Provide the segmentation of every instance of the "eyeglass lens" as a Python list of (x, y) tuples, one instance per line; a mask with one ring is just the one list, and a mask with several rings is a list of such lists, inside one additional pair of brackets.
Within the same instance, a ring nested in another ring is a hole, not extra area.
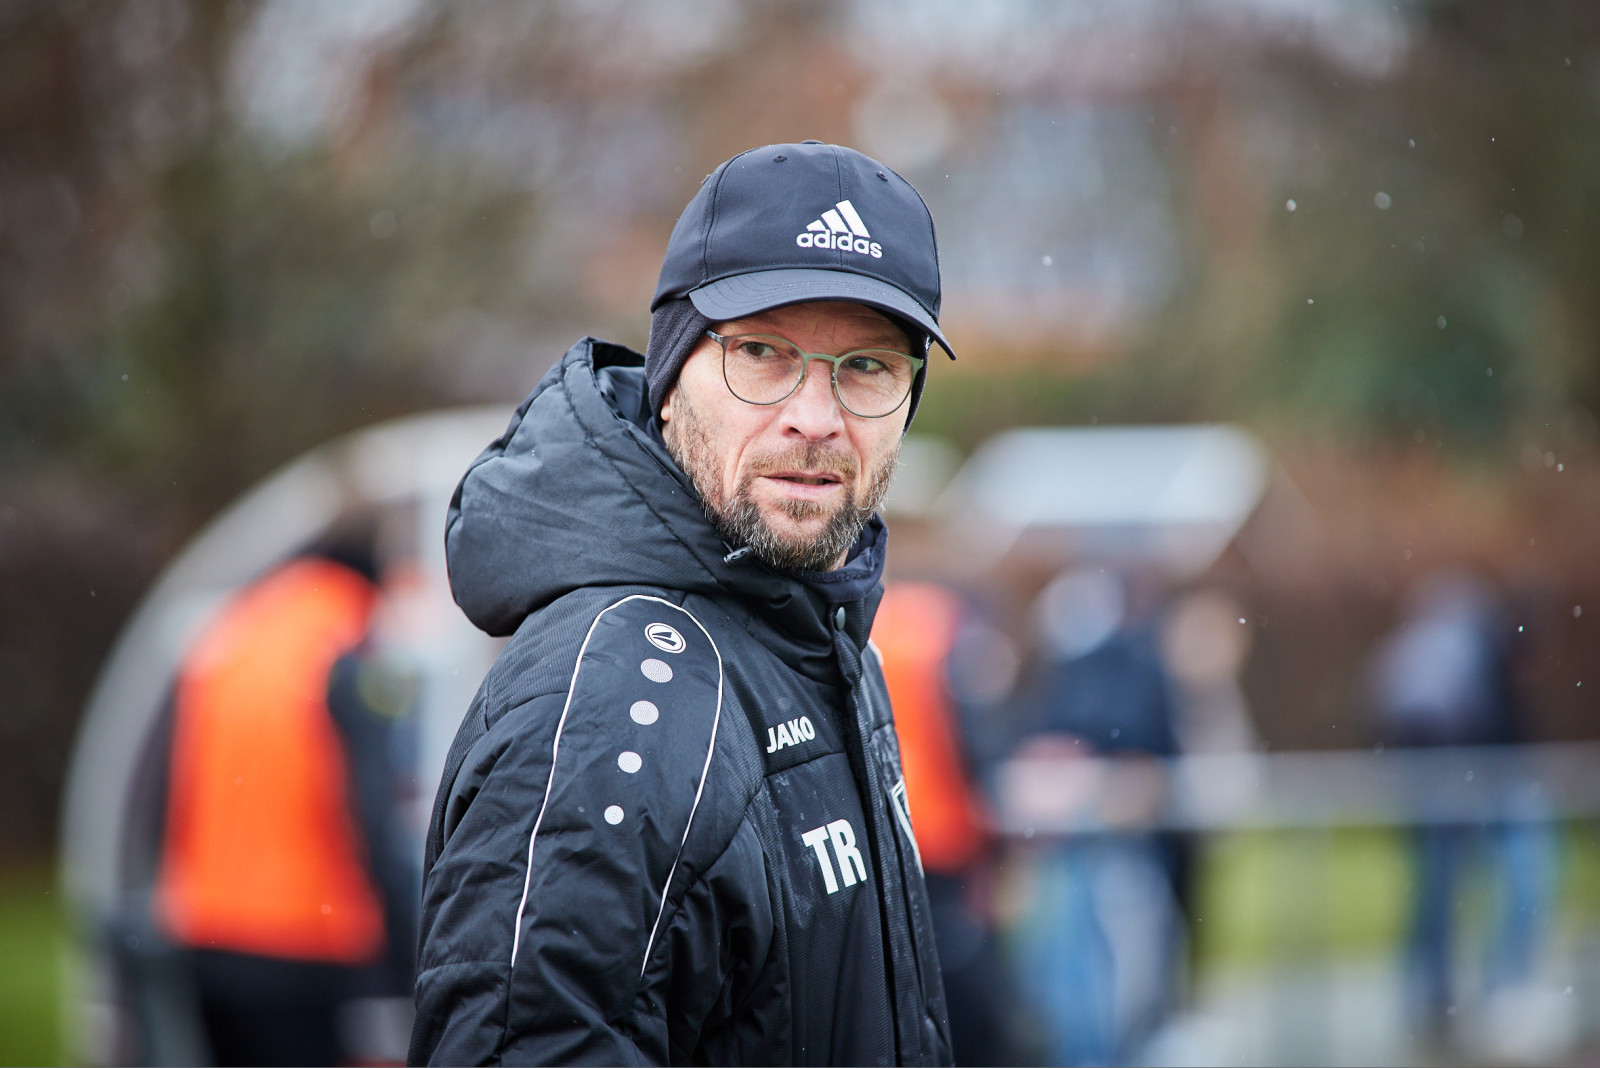
[[(732, 393), (748, 403), (769, 404), (782, 400), (796, 389), (809, 362), (803, 350), (785, 339), (763, 335), (735, 335), (722, 338), (725, 378)], [(915, 376), (915, 365), (908, 355), (891, 350), (867, 349), (850, 352), (836, 360), (833, 378), (838, 399), (845, 408), (858, 416), (877, 417), (891, 413), (906, 399)]]

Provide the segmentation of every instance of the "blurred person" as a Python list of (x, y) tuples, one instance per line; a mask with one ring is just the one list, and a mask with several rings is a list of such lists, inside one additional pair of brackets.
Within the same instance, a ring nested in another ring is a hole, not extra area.
[(850, 149), (811, 141), (754, 148), (719, 165), (687, 205), (667, 245), (646, 354), (584, 338), (549, 372), (458, 486), (445, 534), (453, 595), (472, 621), (492, 635), (513, 634), (470, 707), (445, 765), (426, 851), (413, 1061), (439, 1063), (948, 1063), (951, 1040), (929, 905), (914, 841), (883, 670), (867, 642), (880, 596), (886, 530), (876, 512), (919, 397), (932, 341), (950, 351), (937, 325), (941, 285), (931, 216), (916, 191), (890, 169)]
[(1177, 748), (1187, 754), (1237, 753), (1259, 750), (1260, 742), (1238, 677), (1252, 645), (1251, 629), (1244, 624), (1245, 610), (1235, 598), (1222, 590), (1203, 587), (1182, 593), (1165, 611), (1159, 633), (1160, 655), (1168, 670), (1174, 694), (1174, 729)]
[(366, 867), (383, 905), (385, 939), (382, 954), (368, 966), (359, 1001), (349, 1005), (340, 1022), (344, 1044), (363, 1063), (404, 1061), (411, 1027), (420, 882), (419, 834), (409, 817), (417, 800), (419, 666), (411, 652), (420, 611), (433, 610), (425, 578), (415, 560), (386, 567), (377, 606), (363, 641), (336, 661), (328, 679), (328, 708), (347, 757), (350, 802), (365, 848)]
[(1014, 775), (1003, 797), (1020, 802), (1019, 784), (1069, 805), (1082, 832), (1032, 846), (1025, 904), (1013, 922), (1012, 945), (1021, 984), (1036, 1006), (1051, 1064), (1108, 1064), (1136, 1062), (1175, 1006), (1186, 945), (1177, 897), (1183, 853), (1173, 837), (1150, 829), (1165, 803), (1166, 775), (1162, 760), (1176, 753), (1172, 686), (1157, 647), (1151, 591), (1110, 568), (1085, 566), (1065, 569), (1040, 593), (1035, 614), (1040, 646), (1026, 698), (1032, 710), (1031, 725), (1012, 755)]
[[(394, 798), (395, 768), (367, 724), (374, 719), (375, 668), (365, 647), (381, 594), (367, 538), (340, 534), (270, 570), (228, 599), (204, 629), (182, 665), (173, 692), (165, 825), (155, 876), (154, 908), (160, 929), (180, 948), (209, 1058), (216, 1064), (346, 1064), (361, 1052), (344, 1032), (344, 1013), (357, 999), (402, 990), (411, 977), (403, 949), (413, 935), (402, 921), (410, 888), (389, 878), (395, 849), (384, 826)], [(381, 715), (387, 729), (407, 712), (404, 694), (390, 685)], [(386, 966), (385, 951), (398, 952), (399, 967)]]
[(887, 583), (872, 630), (895, 715), (909, 808), (925, 876), (948, 1001), (955, 1063), (968, 1065), (1020, 1063), (1022, 1052), (1012, 1040), (1015, 1000), (1000, 952), (994, 912), (993, 866), (996, 847), (987, 806), (973, 779), (972, 750), (964, 725), (976, 711), (958, 706), (996, 696), (995, 677), (1013, 674), (1013, 655), (998, 634), (979, 619), (955, 592), (931, 582), (905, 581)]
[[(1481, 576), (1465, 569), (1441, 568), (1425, 574), (1408, 594), (1400, 622), (1379, 641), (1370, 658), (1368, 683), (1379, 732), (1384, 743), (1399, 748), (1521, 744), (1529, 740), (1516, 684), (1513, 632), (1500, 591)], [(1514, 785), (1502, 799), (1505, 817), (1490, 827), (1419, 821), (1411, 831), (1415, 868), (1407, 941), (1408, 985), (1412, 1011), (1432, 1040), (1451, 1040), (1460, 994), (1455, 979), (1456, 907), (1472, 857), (1485, 854), (1500, 897), (1489, 948), (1485, 993), (1514, 992), (1531, 980), (1543, 912), (1551, 892), (1553, 849), (1545, 801), (1535, 781)]]
[[(1175, 597), (1162, 614), (1157, 634), (1159, 653), (1171, 685), (1175, 748), (1183, 756), (1258, 753), (1261, 745), (1240, 682), (1240, 673), (1252, 647), (1252, 636), (1244, 608), (1230, 593), (1203, 585)], [(1197, 939), (1196, 878), (1204, 837), (1192, 832), (1170, 832), (1166, 839), (1170, 848), (1172, 883), (1190, 946)], [(1204, 788), (1214, 796), (1250, 797), (1260, 781), (1243, 766), (1232, 764), (1226, 776), (1214, 775)], [(1196, 955), (1188, 954), (1188, 961), (1192, 969)]]
[(1160, 650), (1153, 593), (1123, 573), (1107, 567), (1087, 566), (1064, 570), (1041, 593), (1036, 612), (1041, 641), (1042, 676), (1031, 730), (1075, 736), (1099, 752), (1172, 756), (1178, 751), (1172, 684)]

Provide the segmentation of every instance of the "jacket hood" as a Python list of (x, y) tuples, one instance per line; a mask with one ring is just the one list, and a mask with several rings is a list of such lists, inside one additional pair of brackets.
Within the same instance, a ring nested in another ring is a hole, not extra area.
[[(821, 637), (828, 632), (829, 606), (865, 599), (874, 609), (886, 542), (884, 526), (875, 515), (844, 568), (828, 573), (779, 572), (724, 544), (704, 514), (688, 480), (650, 428), (651, 411), (641, 355), (622, 346), (587, 337), (574, 345), (517, 409), (506, 431), (472, 463), (454, 493), (446, 524), (446, 559), (454, 599), (476, 626), (496, 637), (512, 633), (529, 613), (582, 587), (648, 585), (706, 595), (733, 595), (752, 601), (783, 630)], [(851, 613), (858, 639), (865, 640), (866, 613)]]

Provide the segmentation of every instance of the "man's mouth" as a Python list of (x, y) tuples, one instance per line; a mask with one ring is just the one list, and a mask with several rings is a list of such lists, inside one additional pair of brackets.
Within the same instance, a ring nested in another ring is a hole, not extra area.
[(842, 449), (813, 447), (781, 450), (755, 460), (745, 485), (755, 491), (766, 507), (776, 506), (789, 512), (792, 518), (798, 518), (797, 510), (812, 515), (835, 508), (850, 497), (858, 473), (855, 459)]
[(847, 484), (842, 474), (826, 471), (789, 469), (769, 471), (757, 480), (767, 487), (765, 493), (770, 501), (781, 502), (783, 507), (823, 508), (837, 502), (842, 494), (847, 492)]
[(842, 480), (838, 477), (830, 474), (806, 474), (782, 473), (770, 475), (768, 477), (802, 485), (819, 486), (836, 484)]

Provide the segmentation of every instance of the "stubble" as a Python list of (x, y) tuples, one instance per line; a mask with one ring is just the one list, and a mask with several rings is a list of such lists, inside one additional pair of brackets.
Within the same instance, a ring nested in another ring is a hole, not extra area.
[[(838, 566), (886, 495), (900, 454), (899, 443), (871, 474), (865, 498), (857, 501), (854, 487), (859, 465), (849, 452), (814, 442), (758, 457), (750, 466), (729, 498), (725, 499), (721, 486), (721, 462), (707, 426), (681, 388), (673, 399), (673, 417), (667, 424), (664, 436), (670, 453), (689, 477), (709, 521), (726, 544), (749, 547), (758, 559), (775, 568), (823, 571)], [(803, 523), (826, 515), (826, 524), (813, 537), (774, 530), (752, 494), (754, 479), (769, 471), (803, 470), (827, 469), (839, 475), (844, 486), (844, 499), (835, 506), (805, 500), (784, 500), (779, 507), (789, 519)]]

